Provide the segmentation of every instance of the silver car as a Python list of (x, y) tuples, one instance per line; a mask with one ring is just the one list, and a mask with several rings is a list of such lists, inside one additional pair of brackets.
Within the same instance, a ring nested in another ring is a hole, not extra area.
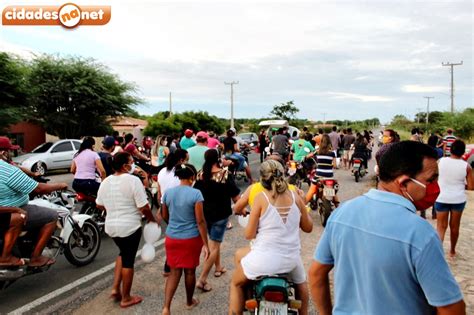
[(68, 169), (71, 165), (74, 154), (78, 151), (81, 144), (81, 140), (71, 139), (66, 139), (64, 140), (60, 140), (56, 142), (46, 142), (36, 148), (30, 153), (13, 158), (14, 162), (34, 172), (38, 172), (40, 175), (44, 175), (49, 170), (64, 169)]

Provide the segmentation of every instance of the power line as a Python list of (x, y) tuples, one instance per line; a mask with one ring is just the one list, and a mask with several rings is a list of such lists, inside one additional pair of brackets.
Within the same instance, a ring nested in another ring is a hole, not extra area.
[(169, 115), (171, 118), (172, 114), (172, 94), (170, 91), (169, 96)]
[(419, 121), (420, 117), (419, 113), (421, 113), (422, 109), (423, 108), (416, 108), (417, 112), (416, 116), (417, 120), (417, 124), (419, 124)]
[(429, 109), (430, 99), (435, 98), (431, 96), (425, 96), (423, 97), (427, 99), (427, 105), (426, 122), (426, 130), (428, 131), (429, 115)]
[(455, 63), (445, 62), (447, 63), (442, 62), (442, 66), (450, 66), (451, 78), (451, 113), (454, 113), (454, 78), (453, 80), (454, 72), (454, 66), (463, 65), (463, 61), (459, 62), (461, 63)]
[(231, 87), (231, 128), (234, 128), (234, 118), (233, 101), (233, 85), (235, 84), (239, 84), (239, 81), (234, 81), (230, 82), (225, 82), (224, 81), (225, 85), (230, 85)]

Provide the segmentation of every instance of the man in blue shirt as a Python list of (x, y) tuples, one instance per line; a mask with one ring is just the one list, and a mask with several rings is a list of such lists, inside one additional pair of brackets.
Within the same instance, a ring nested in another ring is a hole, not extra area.
[[(50, 184), (38, 183), (29, 177), (17, 167), (0, 160), (0, 207), (7, 207), (20, 208), (24, 210), (26, 215), (25, 230), (32, 230), (39, 231), (37, 241), (32, 253), (29, 265), (31, 267), (39, 267), (45, 265), (54, 263), (54, 259), (46, 257), (41, 255), (45, 246), (56, 228), (57, 214), (55, 210), (28, 204), (30, 193), (41, 194), (46, 194), (54, 191), (66, 189), (68, 185), (64, 183)], [(6, 242), (10, 242), (7, 247), (11, 250), (11, 246), (15, 239), (11, 239)], [(11, 253), (3, 253), (3, 256), (7, 256)]]
[[(315, 257), (309, 272), (309, 277), (312, 295), (320, 314), (435, 314), (465, 314), (465, 306), (462, 294), (445, 260), (442, 246), (438, 236), (430, 224), (416, 214), (416, 205), (421, 202), (428, 202), (436, 200), (437, 183), (438, 170), (436, 161), (437, 155), (433, 149), (421, 143), (412, 141), (405, 141), (391, 146), (380, 160), (380, 179), (379, 188), (345, 203), (331, 215), (316, 250)], [(328, 273), (335, 266), (334, 279), (334, 308), (331, 303)]]

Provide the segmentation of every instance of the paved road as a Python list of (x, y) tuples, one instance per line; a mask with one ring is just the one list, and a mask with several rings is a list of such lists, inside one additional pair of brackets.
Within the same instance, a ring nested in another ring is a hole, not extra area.
[[(71, 265), (61, 256), (58, 262), (49, 272), (24, 278), (5, 291), (0, 293), (0, 313), (9, 312), (89, 274), (113, 262), (117, 251), (111, 240), (105, 237), (99, 254), (95, 262), (86, 267), (78, 268)], [(45, 313), (55, 311), (62, 313), (69, 313), (78, 308), (77, 314), (92, 313), (90, 314), (119, 313), (121, 310), (107, 299), (106, 287), (110, 287), (111, 273), (110, 271), (97, 279), (45, 304), (33, 309), (31, 311)], [(228, 232), (222, 247), (222, 260), (229, 271), (220, 280), (211, 276), (209, 280), (214, 288), (213, 294), (198, 294), (203, 306), (193, 312), (197, 314), (225, 314), (227, 307), (228, 286), (233, 265), (232, 258), (236, 248), (246, 246), (246, 242), (242, 235), (243, 230), (238, 224), (236, 218), (231, 218), (236, 227)], [(148, 265), (138, 264), (134, 289), (146, 298), (145, 302), (140, 307), (133, 309), (134, 313), (148, 314), (162, 308), (164, 281), (161, 275), (161, 268), (163, 261), (163, 249), (159, 248), (157, 252), (158, 259)], [(341, 200), (346, 200), (365, 192), (372, 182), (368, 177), (363, 178), (362, 182), (356, 183), (349, 172), (340, 170), (336, 175), (342, 188), (339, 193)], [(310, 263), (314, 247), (322, 231), (315, 213), (313, 213), (315, 228), (311, 234), (302, 234), (303, 249), (302, 254), (306, 264)], [(178, 291), (174, 305), (175, 313), (181, 314), (184, 293), (181, 287)], [(254, 177), (257, 178), (258, 160), (258, 155), (252, 154), (250, 158)], [(71, 175), (52, 175), (53, 181), (71, 181)], [(246, 186), (245, 182), (239, 184), (243, 190)]]
[[(109, 237), (103, 236), (100, 250), (94, 262), (87, 266), (81, 267), (76, 267), (72, 265), (66, 260), (64, 256), (59, 256), (55, 265), (47, 272), (22, 278), (16, 282), (6, 290), (0, 291), (0, 314), (8, 313), (49, 293), (108, 265), (114, 261), (117, 255), (117, 247)], [(62, 172), (47, 176), (53, 182), (66, 182), (71, 187), (74, 175)], [(257, 154), (252, 154), (250, 157), (254, 176), (257, 176), (258, 165), (259, 163)], [(242, 181), (237, 184), (243, 189), (248, 185)]]

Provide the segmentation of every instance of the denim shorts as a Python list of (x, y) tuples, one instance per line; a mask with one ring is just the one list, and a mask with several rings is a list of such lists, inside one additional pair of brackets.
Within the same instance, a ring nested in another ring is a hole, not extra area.
[(446, 203), (436, 202), (434, 206), (435, 210), (440, 212), (447, 211), (455, 211), (462, 212), (464, 209), (466, 205), (466, 202), (455, 204), (450, 204)]
[(215, 222), (207, 224), (208, 234), (209, 234), (209, 238), (213, 241), (221, 243), (223, 241), (225, 230), (226, 232), (226, 227), (228, 220), (228, 218)]

